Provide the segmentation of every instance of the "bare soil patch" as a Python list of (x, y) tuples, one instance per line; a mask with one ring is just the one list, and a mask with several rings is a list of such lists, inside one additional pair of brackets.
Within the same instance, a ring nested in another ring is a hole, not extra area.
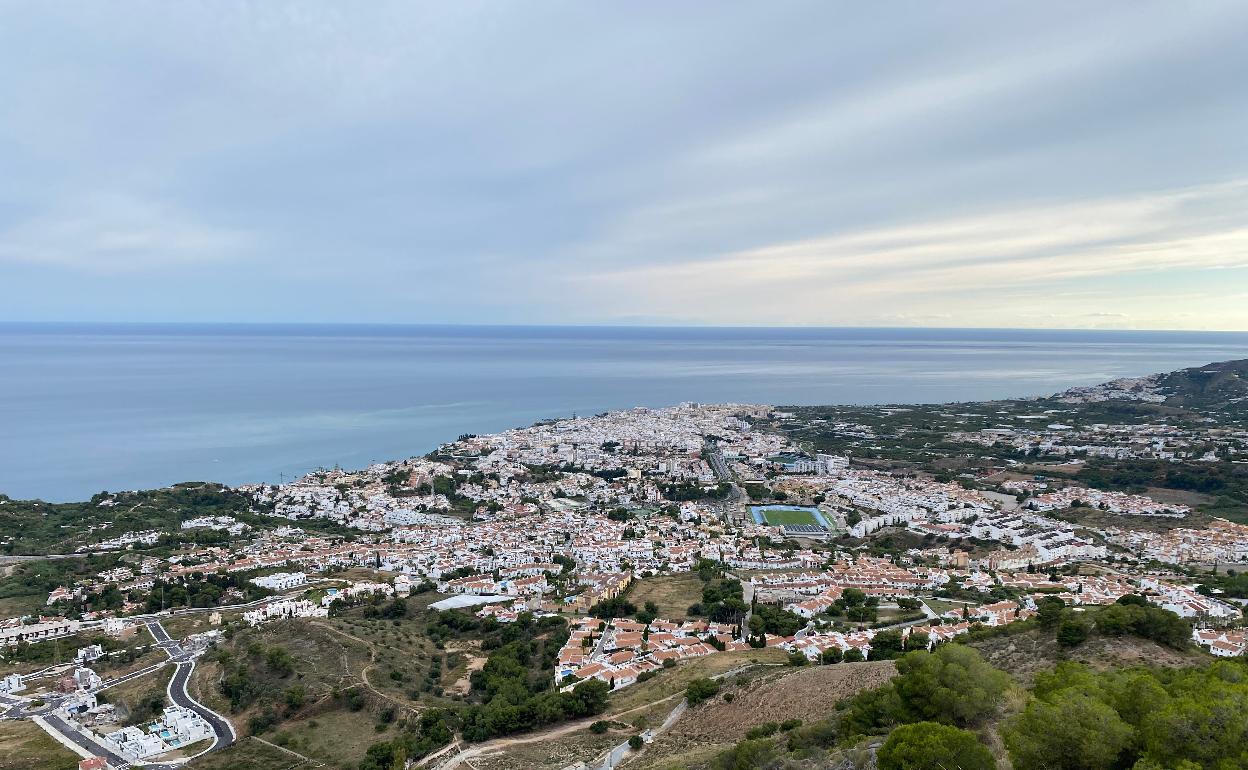
[[(813, 723), (830, 715), (839, 701), (858, 692), (880, 686), (893, 677), (897, 671), (891, 660), (784, 670), (748, 681), (743, 685), (727, 685), (716, 698), (689, 711), (666, 733), (658, 738), (635, 763), (638, 769), (694, 768), (745, 737), (746, 730), (765, 723), (799, 718), (805, 723)], [(734, 695), (731, 703), (723, 696), (730, 692)]]
[(703, 584), (696, 573), (684, 573), (675, 575), (667, 575), (645, 578), (637, 581), (631, 586), (628, 597), (630, 602), (640, 608), (648, 601), (654, 602), (659, 608), (659, 617), (672, 620), (687, 618), (689, 606), (701, 601)]
[(1010, 673), (1021, 682), (1029, 685), (1037, 672), (1051, 670), (1062, 660), (1071, 660), (1083, 663), (1096, 670), (1143, 665), (1173, 667), (1185, 667), (1199, 664), (1207, 660), (1207, 656), (1194, 650), (1182, 651), (1163, 646), (1151, 641), (1134, 637), (1122, 637), (1116, 638), (1095, 636), (1073, 650), (1065, 650), (1058, 645), (1052, 635), (1035, 630), (1029, 632), (979, 641), (972, 644), (993, 665)]

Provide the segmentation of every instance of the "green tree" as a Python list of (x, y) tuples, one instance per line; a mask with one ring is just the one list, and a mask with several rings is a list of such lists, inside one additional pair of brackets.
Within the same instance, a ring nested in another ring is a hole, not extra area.
[(1136, 616), (1141, 614), (1138, 608), (1126, 605), (1116, 604), (1105, 607), (1098, 612), (1094, 619), (1096, 629), (1098, 633), (1108, 636), (1122, 636), (1132, 632), (1136, 621)]
[(932, 722), (919, 722), (899, 727), (893, 731), (878, 752), (878, 770), (983, 770), (994, 770), (995, 762), (990, 751), (971, 732), (946, 725)]
[(874, 660), (886, 660), (898, 657), (903, 651), (904, 646), (900, 630), (888, 630), (877, 633), (871, 640), (871, 650), (870, 657)]
[(931, 653), (920, 651), (908, 652), (896, 662), (899, 676), (892, 682), (901, 701), (897, 722), (934, 721), (964, 727), (978, 724), (996, 711), (1011, 681), (1008, 675), (986, 663), (977, 651), (963, 645), (946, 645)]
[(1016, 770), (1108, 770), (1116, 765), (1119, 758), (1132, 742), (1134, 730), (1122, 720), (1114, 709), (1093, 695), (1077, 687), (1069, 687), (1050, 694), (1047, 699), (1034, 699), (1004, 730), (1005, 740)]
[(1040, 600), (1037, 604), (1037, 619), (1042, 628), (1051, 628), (1056, 627), (1061, 620), (1065, 607), (1065, 602), (1057, 597), (1049, 596)]
[(1082, 617), (1073, 616), (1063, 619), (1058, 627), (1056, 638), (1059, 645), (1068, 648), (1073, 648), (1083, 643), (1088, 638), (1090, 631), (1089, 623)]
[(716, 680), (704, 677), (690, 681), (686, 690), (686, 698), (690, 707), (695, 706), (708, 699), (713, 697), (718, 693), (720, 685)]

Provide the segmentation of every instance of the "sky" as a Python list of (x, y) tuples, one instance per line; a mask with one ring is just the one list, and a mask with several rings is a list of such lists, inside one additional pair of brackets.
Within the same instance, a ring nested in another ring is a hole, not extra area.
[(1248, 329), (1248, 4), (1241, 2), (770, 2), (762, 3), (450, 2), (0, 2), (0, 321), (106, 321), (895, 326)]

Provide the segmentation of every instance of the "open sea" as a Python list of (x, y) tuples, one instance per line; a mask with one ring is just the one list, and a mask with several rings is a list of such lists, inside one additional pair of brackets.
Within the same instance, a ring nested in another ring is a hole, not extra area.
[(1248, 333), (904, 329), (832, 329), (229, 325), (17, 324), (0, 325), (0, 491), (12, 497), (62, 501), (83, 499), (100, 490), (151, 488), (189, 479), (238, 483), (287, 479), (321, 466), (355, 467), (426, 452), (462, 433), (485, 433), (529, 424), (543, 418), (691, 401), (788, 404), (944, 402), (1047, 394), (1073, 386), (1248, 356)]

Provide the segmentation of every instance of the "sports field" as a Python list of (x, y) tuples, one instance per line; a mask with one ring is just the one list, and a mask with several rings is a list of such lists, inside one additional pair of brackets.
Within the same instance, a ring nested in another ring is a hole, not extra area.
[(760, 511), (766, 523), (774, 526), (795, 525), (817, 525), (822, 524), (811, 511), (797, 508), (768, 508)]

